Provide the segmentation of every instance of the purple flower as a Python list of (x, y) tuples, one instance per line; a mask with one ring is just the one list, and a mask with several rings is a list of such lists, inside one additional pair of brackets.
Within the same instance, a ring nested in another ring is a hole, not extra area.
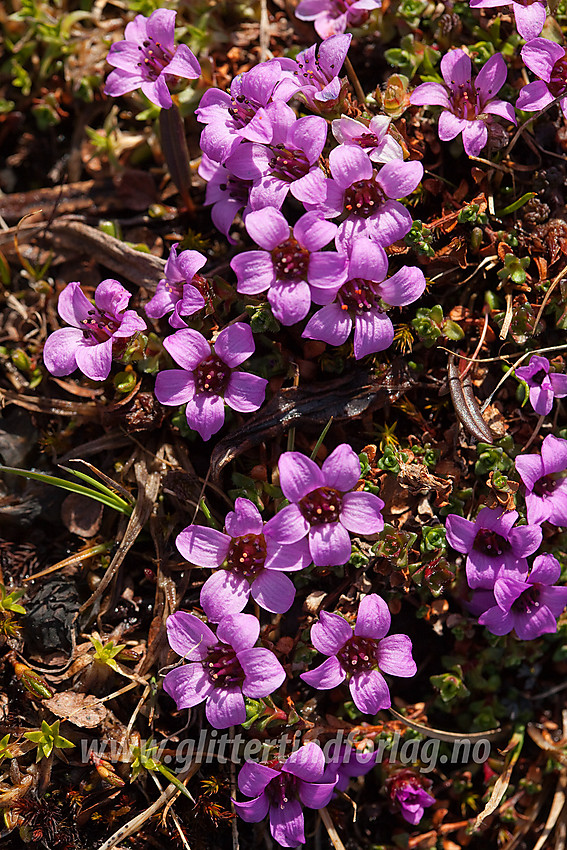
[(521, 90), (516, 104), (517, 108), (526, 111), (540, 111), (550, 104), (559, 97), (559, 104), (565, 117), (567, 117), (567, 55), (565, 49), (557, 43), (544, 38), (534, 38), (522, 48), (521, 55), (526, 66), (541, 79), (527, 84)]
[(180, 317), (192, 315), (205, 306), (205, 300), (198, 287), (203, 285), (205, 279), (196, 273), (206, 264), (206, 257), (194, 250), (186, 250), (177, 254), (178, 243), (174, 243), (164, 269), (164, 278), (158, 283), (155, 295), (149, 300), (146, 306), (146, 314), (151, 318), (161, 318), (167, 313), (172, 312), (168, 323), (175, 328), (186, 327), (186, 322)]
[(267, 381), (255, 375), (234, 370), (252, 355), (256, 347), (250, 327), (242, 323), (236, 323), (223, 329), (219, 334), (213, 347), (198, 331), (187, 328), (179, 330), (164, 340), (165, 348), (181, 369), (160, 371), (156, 377), (155, 394), (161, 404), (174, 406), (186, 404), (186, 415), (189, 426), (200, 434), (203, 440), (207, 440), (221, 428), (224, 422), (224, 401), (237, 412), (252, 412), (260, 407), (264, 399)]
[(424, 786), (431, 787), (431, 780), (418, 775), (410, 769), (405, 769), (392, 774), (386, 781), (385, 785), (390, 798), (393, 810), (399, 809), (404, 819), (413, 826), (417, 825), (421, 820), (424, 814), (424, 808), (435, 804), (435, 798), (424, 790)]
[(518, 511), (504, 511), (485, 507), (480, 511), (475, 521), (469, 521), (457, 515), (449, 514), (446, 520), (446, 534), (448, 543), (457, 551), (467, 555), (466, 570), (468, 584), (472, 589), (481, 588), (492, 589), (501, 570), (505, 568), (522, 572), (527, 571), (526, 557), (534, 553), (542, 542), (542, 531), (540, 526), (532, 524), (513, 528), (518, 516)]
[(247, 499), (238, 497), (235, 503), (235, 510), (227, 514), (225, 521), (226, 534), (204, 526), (190, 525), (177, 536), (176, 544), (179, 551), (191, 563), (202, 567), (221, 568), (207, 579), (201, 591), (201, 604), (210, 621), (218, 622), (228, 613), (237, 613), (243, 610), (250, 595), (262, 608), (275, 613), (283, 613), (291, 607), (295, 596), (295, 589), (291, 580), (281, 571), (294, 571), (303, 569), (312, 563), (306, 539), (284, 547), (275, 543), (270, 534), (270, 522), (264, 524), (256, 506)]
[(424, 291), (426, 284), (423, 272), (416, 267), (404, 267), (387, 280), (388, 260), (384, 250), (369, 239), (361, 237), (349, 246), (348, 280), (338, 290), (337, 300), (315, 313), (309, 321), (302, 335), (308, 338), (320, 340), (335, 345), (342, 345), (349, 336), (354, 322), (354, 358), (359, 359), (369, 354), (387, 349), (393, 341), (394, 333), (392, 322), (382, 307), (381, 302), (394, 306), (404, 306), (416, 300)]
[(470, 5), (471, 9), (477, 9), (492, 8), (511, 5), (515, 18), (516, 26), (520, 35), (526, 40), (533, 39), (541, 33), (546, 19), (546, 2), (519, 0), (519, 2), (509, 2), (509, 0), (471, 0)]
[(567, 587), (557, 587), (553, 585), (560, 579), (561, 569), (559, 562), (551, 555), (546, 553), (536, 557), (529, 575), (518, 573), (514, 570), (504, 569), (495, 582), (493, 590), (493, 604), (479, 618), (479, 623), (486, 626), (491, 633), (498, 635), (507, 634), (514, 629), (519, 639), (531, 640), (547, 633), (555, 633), (557, 628), (557, 620), (567, 604)]
[(336, 777), (335, 791), (346, 791), (352, 778), (365, 775), (376, 765), (376, 755), (373, 751), (369, 752), (362, 751), (353, 746), (343, 744), (339, 747), (333, 742), (328, 755), (328, 759), (323, 779), (330, 782)]
[(286, 452), (280, 457), (279, 466), (280, 484), (285, 497), (291, 504), (281, 509), (270, 522), (270, 531), (275, 541), (285, 545), (295, 543), (308, 535), (310, 552), (316, 566), (333, 566), (347, 563), (352, 553), (352, 548), (349, 532), (366, 535), (374, 534), (382, 530), (384, 523), (381, 513), (385, 503), (373, 494), (366, 492), (349, 492), (355, 487), (360, 475), (360, 460), (349, 444), (341, 444), (326, 458), (321, 469), (309, 458), (298, 452)]
[(368, 19), (368, 12), (381, 7), (381, 0), (301, 0), (294, 12), (300, 20), (313, 21), (316, 32), (323, 40), (337, 34), (344, 33), (348, 26), (355, 27), (361, 26)]
[(271, 762), (267, 765), (250, 762), (245, 763), (238, 776), (238, 787), (243, 794), (254, 799), (243, 802), (233, 801), (237, 812), (244, 821), (255, 823), (260, 821), (269, 814), (271, 834), (275, 841), (283, 847), (294, 847), (305, 842), (303, 813), (302, 806), (319, 810), (329, 803), (336, 783), (323, 780), (325, 764), (323, 752), (317, 744), (308, 742), (290, 755), (283, 763)]
[(294, 73), (298, 87), (297, 92), (314, 111), (320, 111), (327, 107), (335, 106), (341, 94), (342, 86), (338, 76), (342, 68), (352, 38), (350, 34), (342, 35), (338, 34), (325, 39), (319, 46), (315, 44), (298, 54), (295, 65)]
[(126, 347), (127, 341), (137, 333), (146, 330), (146, 324), (135, 311), (126, 309), (132, 295), (115, 279), (106, 279), (97, 286), (94, 294), (95, 306), (83, 294), (79, 282), (70, 282), (59, 295), (58, 310), (60, 317), (71, 326), (57, 330), (47, 338), (43, 351), (44, 362), (49, 372), (57, 377), (68, 375), (78, 368), (91, 380), (105, 380), (110, 372), (113, 356), (120, 357)]
[(325, 220), (317, 212), (310, 212), (302, 216), (292, 230), (281, 212), (273, 207), (248, 213), (246, 220), (246, 227), (250, 235), (263, 250), (244, 252), (234, 257), (230, 264), (238, 279), (237, 290), (246, 294), (254, 295), (268, 290), (268, 299), (276, 319), (286, 325), (291, 325), (305, 317), (309, 310), (312, 298), (318, 303), (324, 303), (329, 292), (332, 299), (338, 287), (346, 278), (346, 257), (335, 252), (320, 250), (334, 238), (337, 232), (337, 226)]
[(533, 355), (530, 360), (529, 365), (516, 369), (516, 376), (527, 383), (529, 390), (529, 398), (534, 411), (540, 415), (548, 415), (553, 405), (554, 397), (562, 398), (567, 396), (567, 375), (550, 372), (550, 361), (544, 357)]
[(172, 106), (172, 100), (168, 85), (169, 78), (176, 77), (194, 79), (200, 77), (201, 69), (195, 56), (187, 46), (174, 44), (176, 14), (173, 10), (157, 9), (147, 18), (139, 14), (125, 28), (125, 40), (112, 45), (106, 61), (117, 70), (112, 71), (106, 80), (105, 94), (115, 97), (130, 92), (140, 87), (148, 99), (156, 105), (167, 109)]
[(344, 115), (340, 119), (332, 120), (332, 132), (339, 144), (349, 145), (356, 145), (364, 149), (372, 161), (383, 163), (396, 159), (403, 159), (403, 150), (401, 146), (387, 131), (392, 120), (384, 115), (373, 116), (368, 125)]
[(272, 115), (277, 108), (277, 100), (287, 101), (298, 88), (290, 69), (295, 67), (293, 60), (275, 59), (256, 66), (232, 80), (230, 93), (214, 88), (205, 92), (195, 113), (199, 121), (207, 125), (201, 133), (200, 145), (204, 153), (214, 161), (224, 163), (230, 154), (244, 141), (268, 143), (272, 140)]
[(215, 728), (220, 729), (243, 723), (247, 717), (244, 697), (259, 698), (268, 696), (282, 684), (286, 676), (285, 671), (273, 653), (266, 648), (254, 646), (259, 636), (260, 624), (256, 617), (242, 613), (226, 616), (218, 626), (216, 634), (196, 616), (186, 612), (179, 611), (168, 617), (166, 625), (169, 644), (176, 653), (191, 662), (167, 672), (163, 682), (164, 689), (175, 701), (178, 709), (191, 708), (206, 700), (205, 712), (207, 719)]
[(302, 679), (316, 688), (325, 690), (336, 687), (349, 677), (349, 687), (355, 705), (361, 712), (373, 714), (391, 705), (390, 692), (381, 671), (394, 676), (413, 677), (417, 669), (412, 656), (412, 646), (410, 638), (403, 634), (387, 635), (391, 624), (391, 616), (386, 602), (375, 593), (362, 598), (353, 634), (352, 626), (340, 615), (321, 611), (319, 622), (311, 627), (311, 639), (316, 650), (330, 657), (318, 667), (301, 675)]
[(407, 209), (395, 199), (405, 197), (417, 187), (423, 175), (423, 165), (416, 161), (395, 160), (385, 163), (378, 172), (373, 168), (373, 164), (363, 149), (350, 144), (337, 146), (330, 152), (329, 161), (332, 178), (325, 178), (320, 170), (312, 172), (305, 178), (300, 192), (296, 190), (296, 197), (304, 203), (307, 209), (319, 210), (327, 217), (331, 218), (346, 213), (347, 217), (339, 226), (338, 240), (343, 245), (362, 236), (367, 236), (382, 246), (390, 245), (407, 234), (412, 226), (412, 218)]
[(281, 208), (289, 191), (297, 198), (308, 176), (312, 171), (319, 171), (318, 162), (327, 138), (327, 122), (322, 116), (308, 116), (297, 119), (294, 112), (286, 103), (275, 104), (271, 113), (272, 137), (270, 144), (249, 144), (240, 146), (225, 162), (228, 171), (243, 180), (253, 182), (249, 198), (252, 209), (261, 209), (265, 207)]
[(205, 205), (212, 205), (211, 216), (214, 225), (225, 235), (232, 244), (236, 244), (236, 240), (231, 237), (229, 232), (236, 216), (241, 210), (243, 219), (250, 210), (249, 199), (250, 190), (252, 186), (252, 180), (243, 180), (227, 172), (226, 168), (203, 154), (198, 171), (199, 175), (208, 182), (206, 189)]
[(543, 441), (541, 448), (541, 454), (519, 455), (514, 462), (526, 489), (525, 496), (528, 522), (539, 524), (546, 520), (557, 526), (567, 526), (567, 478), (559, 473), (567, 472), (567, 440), (548, 435)]
[(427, 82), (420, 85), (412, 92), (410, 99), (411, 105), (432, 105), (444, 107), (439, 118), (438, 133), (441, 140), (450, 141), (462, 133), (465, 152), (470, 156), (477, 156), (488, 141), (488, 128), (494, 115), (502, 117), (516, 124), (516, 120), (513, 106), (505, 101), (493, 99), (506, 81), (507, 71), (505, 60), (500, 53), (494, 55), (484, 65), (473, 83), (471, 61), (468, 55), (460, 48), (448, 52), (441, 60), (441, 71), (446, 85), (433, 82)]

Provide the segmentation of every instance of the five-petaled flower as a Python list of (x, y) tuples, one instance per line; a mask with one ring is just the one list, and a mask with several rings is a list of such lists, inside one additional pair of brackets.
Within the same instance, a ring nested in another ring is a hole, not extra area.
[(339, 144), (355, 145), (364, 149), (372, 161), (382, 163), (388, 162), (395, 159), (403, 159), (403, 150), (401, 146), (388, 131), (392, 120), (386, 115), (373, 116), (368, 125), (344, 115), (339, 119), (332, 120), (332, 132)]
[(177, 536), (176, 545), (181, 554), (191, 563), (202, 567), (219, 568), (204, 584), (200, 596), (201, 604), (210, 621), (218, 622), (228, 613), (242, 612), (250, 595), (262, 607), (271, 612), (282, 613), (289, 609), (295, 597), (295, 586), (283, 572), (300, 570), (312, 563), (306, 538), (287, 546), (275, 543), (270, 533), (270, 522), (264, 524), (256, 506), (247, 499), (240, 497), (235, 500), (235, 510), (227, 514), (225, 521), (225, 533), (204, 526), (190, 525)]
[(516, 369), (515, 376), (526, 382), (529, 389), (529, 399), (534, 411), (540, 415), (546, 415), (550, 412), (555, 397), (560, 398), (567, 396), (567, 375), (550, 372), (550, 364), (549, 359), (533, 354), (528, 365)]
[(146, 97), (157, 106), (167, 109), (173, 104), (168, 85), (169, 79), (175, 77), (190, 79), (197, 79), (201, 73), (201, 68), (195, 56), (186, 45), (174, 45), (176, 11), (165, 9), (157, 9), (147, 18), (139, 14), (125, 28), (125, 40), (112, 44), (106, 61), (115, 68), (106, 79), (105, 94), (115, 97), (141, 88)]
[(525, 486), (525, 497), (528, 523), (541, 523), (547, 520), (557, 526), (567, 525), (567, 469), (567, 440), (558, 438), (550, 434), (543, 441), (540, 454), (519, 455), (515, 461), (516, 468)]
[(91, 380), (105, 380), (110, 372), (113, 356), (118, 357), (122, 355), (128, 341), (137, 333), (146, 330), (146, 323), (135, 311), (126, 309), (132, 295), (115, 279), (106, 279), (97, 286), (94, 295), (94, 306), (82, 292), (79, 282), (70, 282), (61, 293), (58, 302), (58, 313), (71, 326), (57, 330), (48, 337), (43, 350), (43, 359), (48, 371), (55, 376), (66, 376), (78, 368)]
[(206, 279), (197, 274), (207, 261), (205, 256), (194, 250), (187, 250), (177, 253), (178, 243), (174, 243), (164, 269), (164, 278), (160, 280), (157, 286), (155, 295), (149, 300), (146, 306), (146, 314), (151, 318), (160, 318), (170, 312), (169, 324), (177, 329), (187, 326), (182, 317), (193, 315), (205, 306), (205, 300), (200, 290), (195, 284), (202, 286)]
[(387, 778), (385, 784), (391, 803), (392, 810), (395, 811), (399, 809), (402, 816), (407, 822), (414, 826), (420, 822), (424, 814), (424, 808), (435, 804), (435, 798), (425, 790), (425, 787), (430, 788), (432, 784), (431, 780), (417, 774), (413, 770), (407, 769), (395, 772)]
[(542, 542), (542, 528), (536, 525), (513, 526), (519, 516), (517, 511), (506, 511), (486, 507), (481, 509), (475, 521), (470, 521), (457, 515), (449, 514), (446, 520), (446, 534), (448, 543), (457, 551), (467, 555), (466, 568), (467, 581), (471, 588), (492, 588), (500, 572), (504, 567), (521, 572), (527, 572), (527, 563), (526, 558), (536, 552)]
[(216, 634), (194, 614), (179, 611), (168, 617), (166, 625), (169, 644), (174, 651), (189, 662), (168, 672), (163, 681), (164, 690), (175, 700), (178, 709), (191, 708), (206, 700), (205, 712), (208, 720), (215, 728), (220, 729), (243, 723), (247, 717), (244, 697), (259, 698), (268, 696), (282, 684), (287, 675), (275, 655), (267, 648), (255, 646), (259, 636), (260, 624), (256, 617), (242, 613), (226, 616), (218, 626)]
[(263, 249), (240, 253), (233, 258), (231, 265), (237, 276), (237, 290), (246, 294), (254, 295), (268, 290), (268, 299), (275, 317), (285, 325), (290, 325), (306, 317), (312, 299), (321, 304), (333, 298), (337, 286), (346, 280), (346, 257), (335, 252), (320, 250), (336, 236), (338, 226), (325, 220), (316, 212), (307, 213), (299, 219), (292, 230), (284, 216), (278, 209), (266, 208), (249, 213), (246, 218), (246, 227), (253, 240)]
[(532, 640), (544, 634), (555, 633), (557, 628), (557, 620), (567, 604), (567, 587), (554, 586), (560, 577), (561, 567), (556, 558), (546, 553), (535, 558), (530, 574), (519, 573), (515, 570), (503, 569), (496, 580), (492, 593), (479, 591), (475, 596), (474, 604), (481, 602), (484, 611), (479, 618), (479, 623), (486, 626), (491, 633), (498, 635), (508, 634), (513, 628), (520, 640)]
[(501, 0), (470, 0), (470, 5), (471, 9), (478, 9), (493, 8), (503, 6), (511, 6), (514, 14), (517, 29), (522, 38), (529, 40), (534, 38), (540, 34), (545, 23), (547, 12), (547, 5), (545, 0)]
[(238, 787), (243, 794), (254, 799), (243, 802), (233, 801), (239, 816), (247, 822), (257, 823), (269, 815), (271, 835), (281, 847), (294, 847), (305, 842), (303, 806), (314, 809), (321, 809), (329, 803), (335, 786), (336, 777), (330, 780), (324, 778), (325, 760), (322, 749), (314, 742), (308, 742), (293, 753), (283, 762), (276, 760), (267, 764), (246, 762), (238, 775)]
[(164, 347), (182, 369), (161, 370), (156, 377), (155, 394), (161, 404), (174, 406), (186, 404), (186, 416), (189, 426), (200, 434), (203, 440), (207, 440), (221, 428), (224, 422), (224, 401), (237, 412), (253, 412), (260, 407), (264, 398), (267, 380), (255, 375), (234, 370), (254, 353), (255, 347), (253, 336), (249, 326), (239, 322), (226, 327), (219, 333), (213, 346), (197, 331), (185, 327), (164, 340)]
[(411, 105), (431, 105), (443, 107), (439, 120), (438, 130), (440, 140), (450, 141), (462, 133), (465, 152), (470, 156), (477, 156), (488, 141), (488, 128), (493, 120), (492, 116), (501, 116), (516, 125), (515, 113), (512, 104), (494, 98), (506, 81), (507, 71), (505, 60), (500, 53), (494, 55), (485, 63), (473, 83), (471, 59), (462, 49), (454, 49), (445, 54), (441, 60), (441, 71), (445, 84), (430, 82), (422, 83), (411, 93)]
[(279, 466), (280, 484), (285, 497), (291, 504), (281, 509), (270, 522), (270, 528), (273, 539), (282, 544), (295, 543), (308, 535), (310, 552), (316, 566), (333, 566), (347, 563), (352, 553), (352, 547), (349, 532), (366, 535), (374, 534), (382, 530), (384, 523), (381, 513), (385, 503), (374, 494), (360, 491), (351, 493), (360, 476), (360, 460), (349, 444), (341, 444), (325, 459), (321, 470), (314, 461), (299, 452), (286, 452), (280, 457)]
[(340, 615), (321, 611), (319, 622), (311, 627), (311, 639), (315, 649), (329, 657), (318, 668), (301, 674), (301, 678), (309, 684), (319, 689), (330, 689), (336, 687), (349, 677), (349, 688), (356, 707), (362, 712), (373, 714), (391, 705), (390, 692), (382, 672), (399, 677), (414, 677), (417, 669), (411, 653), (412, 647), (410, 638), (402, 633), (386, 636), (391, 624), (391, 616), (386, 602), (376, 594), (371, 594), (361, 599), (354, 631), (349, 623)]
[(354, 355), (357, 360), (369, 354), (387, 349), (392, 343), (394, 336), (393, 324), (382, 306), (382, 302), (388, 305), (400, 307), (412, 303), (423, 293), (426, 283), (423, 272), (418, 267), (406, 266), (387, 279), (388, 261), (385, 251), (370, 239), (361, 237), (346, 247), (349, 257), (347, 281), (339, 288), (335, 301), (315, 313), (308, 322), (302, 335), (307, 338), (316, 339), (335, 345), (341, 345), (348, 339), (354, 323)]

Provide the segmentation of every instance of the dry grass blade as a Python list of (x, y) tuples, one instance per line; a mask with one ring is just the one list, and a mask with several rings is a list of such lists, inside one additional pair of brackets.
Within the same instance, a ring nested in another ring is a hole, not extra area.
[(470, 742), (481, 740), (494, 740), (503, 735), (504, 730), (500, 728), (495, 729), (484, 732), (471, 733), (467, 734), (447, 732), (429, 727), (411, 720), (398, 712), (392, 708), (389, 708), (390, 713), (398, 720), (407, 726), (419, 732), (428, 737), (450, 743), (466, 740)]
[(497, 779), (493, 787), (491, 795), (484, 809), (476, 818), (473, 829), (477, 830), (486, 818), (496, 810), (505, 794), (510, 782), (513, 769), (520, 755), (524, 739), (524, 730), (522, 729), (514, 733), (506, 749), (507, 754), (503, 773)]
[(567, 785), (567, 772), (565, 769), (561, 771), (549, 814), (543, 832), (540, 836), (533, 850), (540, 850), (544, 847), (556, 824), (565, 806), (566, 797), (565, 792)]
[(335, 850), (346, 850), (346, 849), (337, 832), (331, 817), (326, 808), (320, 809), (320, 814), (328, 834), (330, 840)]

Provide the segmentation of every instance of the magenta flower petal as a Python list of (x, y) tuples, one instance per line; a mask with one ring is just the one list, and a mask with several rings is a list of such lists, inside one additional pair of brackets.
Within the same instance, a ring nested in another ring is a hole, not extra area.
[(541, 448), (541, 455), (546, 475), (553, 473), (562, 472), (567, 469), (567, 440), (556, 437), (550, 433), (543, 441)]
[[(313, 284), (319, 288), (327, 290), (332, 290), (334, 295), (339, 286), (347, 280), (347, 260), (345, 256), (331, 251), (326, 251), (322, 252), (315, 252), (310, 255), (308, 271), (307, 277), (309, 284)], [(310, 296), (313, 297), (313, 291)]]
[(196, 616), (183, 611), (178, 611), (167, 618), (166, 626), (169, 645), (178, 655), (191, 661), (203, 660), (206, 656), (208, 648), (216, 643), (216, 638), (211, 629)]
[(323, 218), (319, 212), (311, 211), (300, 217), (294, 227), (294, 236), (301, 245), (311, 252), (318, 252), (327, 245), (335, 238), (337, 231), (337, 226), (333, 223)]
[(213, 689), (208, 698), (206, 703), (205, 710), (206, 718), (213, 727), (217, 729), (223, 729), (242, 724), (246, 719), (246, 710), (244, 698), (240, 689), (238, 686)]
[(102, 312), (110, 314), (115, 314), (125, 311), (131, 296), (129, 292), (117, 281), (113, 279), (104, 279), (96, 289), (94, 297), (96, 307)]
[(302, 336), (307, 338), (320, 340), (329, 344), (338, 345), (342, 345), (347, 339), (352, 329), (352, 320), (347, 311), (343, 311), (339, 304), (335, 303), (324, 307), (313, 315), (307, 324), (303, 332)]
[(309, 285), (304, 281), (277, 281), (268, 291), (268, 300), (272, 308), (273, 313), (276, 319), (286, 326), (292, 325), (304, 319), (309, 311), (311, 300)]
[(289, 238), (290, 232), (289, 224), (282, 213), (277, 209), (267, 207), (260, 210), (250, 212), (246, 218), (246, 228), (250, 236), (259, 246), (267, 251), (271, 251), (275, 248), (282, 242)]
[(234, 615), (230, 615), (224, 618), (220, 623), (217, 629), (217, 639), (232, 646), (237, 653), (252, 648), (258, 639), (260, 627), (258, 619), (252, 615), (239, 613)]
[(225, 401), (231, 408), (239, 412), (252, 412), (258, 410), (261, 406), (264, 400), (266, 387), (269, 382), (265, 379), (252, 374), (241, 372), (234, 372), (230, 377), (227, 388), (225, 392)]
[(323, 752), (319, 746), (313, 742), (309, 742), (301, 747), (290, 755), (283, 766), (282, 771), (293, 774), (297, 778), (306, 782), (318, 782), (322, 778), (325, 768), (325, 760)]
[(457, 515), (449, 514), (446, 519), (446, 536), (447, 540), (453, 549), (464, 554), (471, 552), (478, 529), (476, 523), (465, 519)]
[(515, 461), (516, 468), (527, 490), (532, 491), (538, 480), (545, 475), (543, 459), (540, 455), (533, 455), (518, 455)]
[(231, 540), (229, 536), (215, 529), (197, 525), (190, 525), (179, 534), (176, 539), (176, 546), (183, 557), (192, 564), (202, 567), (216, 568), (220, 566), (227, 556)]
[(382, 671), (388, 674), (406, 678), (415, 676), (417, 670), (417, 666), (412, 656), (412, 643), (409, 637), (403, 634), (397, 634), (384, 637), (380, 642), (376, 654), (379, 666)]
[(329, 656), (333, 656), (337, 654), (347, 641), (353, 637), (353, 630), (349, 623), (341, 616), (337, 614), (321, 611), (319, 622), (312, 625), (310, 636), (314, 647), (321, 653)]
[(222, 569), (212, 574), (203, 585), (200, 594), (200, 603), (208, 619), (214, 623), (220, 622), (225, 616), (240, 613), (246, 605), (250, 594), (250, 585), (246, 578), (228, 570)]
[(253, 582), (251, 586), (251, 594), (254, 600), (265, 610), (275, 613), (283, 613), (289, 610), (295, 598), (295, 587), (293, 583), (283, 572), (272, 569), (265, 569)]
[(535, 553), (541, 544), (543, 533), (541, 527), (537, 525), (529, 525), (525, 526), (519, 526), (511, 530), (508, 537), (514, 555), (518, 558), (524, 558)]
[(360, 238), (355, 241), (351, 248), (349, 260), (349, 279), (360, 278), (364, 280), (370, 280), (379, 282), (385, 279), (388, 269), (388, 258), (383, 248), (368, 238)]
[(360, 359), (370, 354), (389, 348), (394, 338), (394, 329), (391, 321), (385, 313), (372, 310), (365, 313), (357, 313), (355, 320), (354, 351), (355, 359)]
[(352, 545), (347, 529), (339, 522), (311, 526), (309, 532), (309, 547), (315, 566), (333, 566), (348, 563), (352, 553)]
[(357, 534), (369, 535), (380, 532), (384, 526), (384, 521), (381, 513), (384, 503), (380, 498), (373, 494), (365, 492), (352, 492), (344, 494), (340, 522), (347, 530)]
[(193, 430), (197, 431), (203, 440), (207, 440), (221, 429), (224, 423), (224, 403), (222, 398), (217, 395), (197, 395), (188, 402), (186, 409), (186, 416), (188, 424)]
[(89, 378), (96, 381), (105, 380), (108, 376), (110, 372), (112, 364), (112, 338), (110, 338), (103, 343), (92, 345), (78, 345), (75, 350), (75, 357), (78, 368)]
[(320, 665), (312, 670), (300, 674), (300, 678), (313, 687), (323, 690), (331, 689), (341, 684), (346, 677), (346, 673), (337, 658), (334, 656), (327, 659)]
[(281, 455), (278, 465), (281, 487), (285, 497), (291, 502), (298, 502), (308, 493), (317, 488), (325, 485), (324, 476), (315, 462), (299, 452), (286, 452)]
[(488, 139), (488, 130), (485, 122), (481, 120), (475, 121), (468, 121), (462, 132), (463, 142), (465, 152), (470, 156), (478, 156), (486, 144)]
[(325, 486), (330, 487), (345, 492), (350, 490), (355, 486), (359, 479), (361, 470), (359, 457), (348, 444), (344, 443), (336, 447), (333, 451), (324, 461), (322, 467), (322, 471), (325, 481)]
[(223, 360), (230, 368), (235, 368), (240, 365), (254, 353), (255, 349), (255, 345), (253, 335), (249, 325), (240, 322), (225, 327), (219, 334), (215, 342), (215, 354)]
[(186, 79), (195, 79), (199, 77), (201, 73), (201, 68), (196, 58), (189, 48), (184, 43), (177, 46), (174, 57), (166, 68), (166, 73), (172, 75)]
[(426, 285), (425, 277), (421, 269), (412, 266), (408, 266), (401, 269), (389, 278), (381, 283), (379, 287), (380, 296), (388, 305), (399, 307), (408, 305), (418, 299), (424, 292)]
[(166, 109), (171, 108), (173, 103), (169, 89), (163, 76), (159, 76), (155, 81), (142, 81), (140, 87), (145, 96), (155, 104)]
[(262, 533), (263, 523), (260, 513), (256, 505), (246, 498), (238, 497), (235, 502), (235, 510), (227, 514), (225, 520), (225, 526), (227, 534), (232, 538), (252, 534), (258, 535)]
[(449, 141), (455, 138), (461, 133), (463, 132), (468, 123), (465, 119), (458, 117), (449, 111), (441, 113), (439, 117), (438, 130), (439, 138), (443, 141)]
[(195, 383), (192, 373), (182, 370), (172, 369), (174, 370), (162, 370), (157, 375), (154, 389), (156, 397), (161, 404), (175, 406), (185, 404), (193, 398), (195, 393)]
[[(239, 816), (246, 822), (257, 823), (264, 819), (268, 813), (269, 809), (269, 800), (266, 794), (262, 793), (261, 795), (254, 799), (247, 801), (240, 802), (233, 800), (233, 804)], [(265, 767), (261, 765), (255, 765), (258, 767)], [(245, 764), (241, 771), (244, 770)]]
[(61, 317), (66, 323), (75, 327), (79, 327), (84, 320), (89, 318), (89, 313), (92, 309), (92, 304), (81, 290), (79, 282), (70, 282), (62, 291), (58, 300), (58, 312)]
[(391, 615), (387, 604), (383, 598), (376, 594), (369, 594), (362, 599), (360, 603), (355, 626), (354, 633), (357, 637), (380, 639), (384, 637), (390, 629), (391, 621)]
[(470, 84), (472, 73), (471, 61), (468, 55), (461, 49), (456, 49), (448, 52), (442, 57), (440, 65), (443, 78), (451, 90), (456, 94), (459, 92), (459, 86), (467, 86)]
[(396, 199), (402, 198), (408, 195), (417, 187), (423, 176), (423, 165), (417, 161), (411, 161), (395, 160), (383, 165), (378, 175), (377, 181), (385, 193), (389, 198)]
[(279, 775), (279, 771), (273, 769), (263, 764), (251, 762), (245, 762), (240, 771), (238, 777), (238, 786), (240, 791), (247, 796), (251, 797), (255, 797), (263, 792), (270, 781)]
[(554, 65), (565, 56), (565, 51), (562, 46), (550, 40), (543, 38), (534, 38), (522, 48), (521, 55), (524, 62), (533, 73), (537, 75), (542, 80), (549, 84)]
[(246, 294), (255, 295), (267, 290), (276, 280), (272, 257), (265, 251), (249, 251), (238, 254), (231, 260), (230, 264), (237, 277), (237, 291)]
[(505, 612), (498, 606), (494, 606), (483, 613), (479, 618), (479, 623), (487, 628), (492, 634), (501, 635), (507, 634), (514, 628), (514, 618), (511, 612)]
[(497, 53), (490, 57), (480, 70), (476, 78), (475, 86), (480, 98), (482, 105), (480, 111), (486, 102), (497, 94), (506, 81), (507, 75), (507, 66), (502, 54)]
[(532, 640), (544, 634), (554, 634), (557, 630), (557, 620), (547, 606), (542, 605), (539, 610), (530, 614), (529, 616), (518, 614), (514, 617), (514, 628), (518, 637), (522, 640)]
[(264, 567), (269, 570), (288, 571), (296, 571), (304, 569), (312, 563), (312, 559), (309, 550), (308, 541), (306, 537), (292, 544), (282, 545), (278, 544), (271, 539), (270, 533), (264, 526), (264, 533), (267, 544), (267, 555)]
[(309, 808), (316, 809), (320, 809), (326, 806), (330, 801), (335, 790), (336, 781), (324, 784), (320, 783), (300, 782), (299, 787), (299, 796), (302, 803)]
[(259, 698), (268, 696), (280, 687), (285, 680), (286, 674), (284, 669), (273, 653), (269, 649), (261, 647), (243, 650), (238, 653), (238, 659), (245, 674), (245, 678), (242, 687), (243, 694), (251, 698)]
[(516, 103), (516, 108), (526, 111), (540, 111), (553, 102), (554, 98), (545, 82), (541, 80), (537, 80), (524, 86), (521, 90)]
[(357, 708), (361, 711), (368, 714), (375, 714), (380, 710), (390, 707), (391, 703), (390, 694), (388, 687), (383, 676), (376, 670), (368, 670), (355, 674), (351, 679), (349, 685), (350, 691), (354, 702)]
[(47, 338), (43, 350), (43, 358), (46, 367), (51, 374), (57, 377), (69, 375), (77, 368), (75, 353), (78, 346), (84, 343), (83, 332), (76, 327), (65, 327), (54, 332)]
[(425, 82), (415, 88), (410, 96), (410, 103), (413, 105), (429, 105), (440, 106), (449, 109), (450, 104), (446, 89), (442, 84), (433, 82)]
[(553, 585), (559, 580), (561, 573), (561, 566), (558, 560), (550, 554), (544, 553), (534, 559), (533, 566), (529, 577), (531, 583), (538, 582), (547, 585)]
[(269, 809), (270, 817), (270, 827), (271, 833), (275, 841), (283, 847), (290, 848), (296, 848), (298, 844), (305, 844), (304, 823), (304, 818), (300, 802), (296, 799), (290, 799), (283, 806), (271, 804)]
[(175, 701), (178, 710), (194, 707), (211, 695), (214, 686), (200, 663), (193, 663), (184, 665), (168, 672), (163, 681), (163, 688)]
[(199, 363), (208, 358), (211, 354), (211, 346), (199, 332), (188, 328), (184, 328), (167, 337), (164, 341), (164, 347), (178, 365), (187, 371), (193, 371)]
[(369, 180), (372, 176), (373, 171), (372, 163), (365, 152), (361, 148), (350, 145), (339, 145), (330, 152), (329, 161), (331, 172), (336, 183), (341, 190), (345, 190), (354, 183), (361, 180)]
[(301, 513), (297, 505), (293, 504), (283, 508), (271, 519), (265, 524), (265, 529), (273, 540), (278, 543), (284, 545), (293, 544), (298, 542), (307, 535), (310, 527), (308, 522)]

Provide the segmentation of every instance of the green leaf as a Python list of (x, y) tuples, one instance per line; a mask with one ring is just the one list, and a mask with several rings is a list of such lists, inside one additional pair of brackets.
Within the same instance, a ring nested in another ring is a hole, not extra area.
[[(38, 473), (26, 470), (4, 466), (0, 466), (0, 473), (8, 473), (31, 479), (86, 496), (128, 516), (132, 515), (133, 507), (117, 496), (112, 493), (112, 498), (106, 494), (97, 490), (92, 490), (84, 486), (51, 475)], [(72, 472), (79, 477), (84, 475), (81, 473)]]

